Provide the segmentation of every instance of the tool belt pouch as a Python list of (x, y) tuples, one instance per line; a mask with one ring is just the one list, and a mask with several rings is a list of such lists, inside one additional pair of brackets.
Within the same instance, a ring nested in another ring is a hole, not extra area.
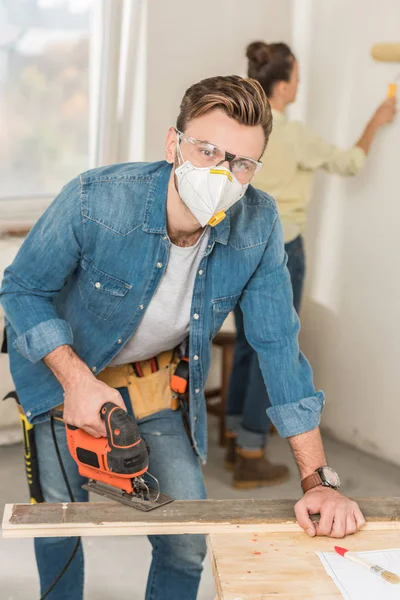
[[(170, 409), (175, 410), (179, 409), (179, 400), (177, 396), (171, 389), (171, 379), (179, 362), (179, 357), (175, 351), (168, 351), (160, 354), (154, 359), (113, 367), (108, 367), (96, 377), (113, 388), (127, 387), (134, 416), (138, 420), (142, 419), (160, 411)], [(156, 363), (158, 370), (153, 370)]]

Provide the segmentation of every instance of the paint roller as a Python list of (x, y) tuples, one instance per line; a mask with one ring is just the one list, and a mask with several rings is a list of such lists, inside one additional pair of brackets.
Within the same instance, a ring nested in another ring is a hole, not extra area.
[[(400, 43), (380, 43), (374, 45), (371, 50), (371, 54), (373, 58), (377, 61), (382, 62), (387, 62), (400, 63)], [(396, 96), (397, 92), (397, 83), (400, 79), (400, 73), (394, 80), (388, 84), (387, 94), (387, 98), (392, 98)]]

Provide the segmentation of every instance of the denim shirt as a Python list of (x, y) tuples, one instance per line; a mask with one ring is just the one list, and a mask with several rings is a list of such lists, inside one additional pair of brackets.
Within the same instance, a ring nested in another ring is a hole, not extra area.
[[(96, 375), (105, 368), (135, 332), (159, 284), (167, 265), (170, 245), (166, 222), (166, 203), (171, 164), (160, 162), (118, 164), (88, 171), (66, 185), (29, 234), (12, 264), (6, 270), (0, 294), (6, 318), (11, 371), (22, 406), (32, 424), (47, 419), (49, 410), (63, 401), (63, 390), (54, 375), (42, 361), (43, 357), (60, 345), (69, 344)], [(280, 222), (273, 198), (249, 186), (245, 196), (228, 211), (225, 219), (213, 228), (196, 276), (192, 300), (189, 342), (190, 374), (190, 424), (195, 450), (204, 461), (207, 450), (207, 433), (204, 388), (210, 366), (213, 339), (229, 313), (239, 301), (243, 314), (247, 339), (257, 353), (271, 402), (268, 414), (281, 436), (286, 437), (313, 430), (319, 423), (325, 396), (314, 388), (311, 368), (298, 346), (299, 321), (292, 305), (291, 281), (287, 270)]]

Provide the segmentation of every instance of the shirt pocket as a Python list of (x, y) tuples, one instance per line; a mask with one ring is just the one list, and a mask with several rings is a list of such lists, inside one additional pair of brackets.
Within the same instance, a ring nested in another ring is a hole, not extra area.
[(117, 308), (132, 286), (128, 283), (113, 276), (98, 268), (91, 262), (82, 257), (80, 264), (80, 271), (78, 277), (78, 285), (81, 297), (87, 309), (96, 316), (106, 321)]
[(231, 296), (212, 300), (212, 316), (213, 322), (212, 339), (217, 335), (229, 313), (233, 310), (240, 298), (240, 293), (235, 295)]

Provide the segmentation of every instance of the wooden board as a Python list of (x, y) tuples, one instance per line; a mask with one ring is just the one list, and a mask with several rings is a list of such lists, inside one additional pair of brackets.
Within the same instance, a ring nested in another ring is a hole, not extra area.
[[(176, 501), (146, 514), (115, 502), (65, 503), (51, 504), (14, 504), (6, 505), (3, 521), (2, 531), (3, 537), (37, 537), (131, 535), (206, 533), (241, 532), (297, 532), (301, 531), (295, 519), (293, 500), (247, 500), (236, 500)], [(389, 499), (368, 499), (359, 501), (367, 521), (367, 528), (371, 530), (396, 530), (400, 532), (400, 497)]]
[[(310, 538), (304, 533), (278, 533), (268, 534), (255, 532), (253, 535), (248, 533), (228, 534), (211, 534), (208, 539), (209, 546), (211, 553), (218, 600), (340, 600), (342, 596), (331, 579), (327, 574), (319, 558), (315, 553), (319, 551), (332, 552), (335, 540), (327, 538)], [(353, 551), (361, 551), (396, 548), (400, 548), (400, 531), (362, 531), (355, 535), (347, 537), (343, 545)]]

